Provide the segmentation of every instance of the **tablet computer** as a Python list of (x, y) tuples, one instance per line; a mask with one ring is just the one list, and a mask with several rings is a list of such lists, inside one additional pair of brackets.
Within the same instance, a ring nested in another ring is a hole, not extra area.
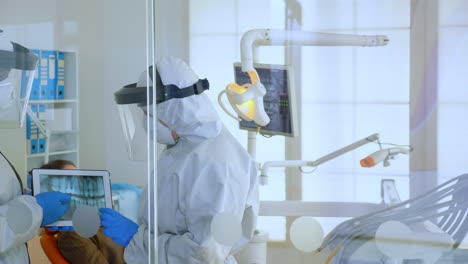
[(112, 199), (110, 177), (109, 172), (104, 170), (65, 170), (43, 169), (34, 169), (32, 172), (32, 187), (34, 196), (40, 193), (47, 192), (60, 192), (71, 196), (71, 198), (68, 209), (64, 216), (56, 222), (47, 226), (72, 226), (72, 219), (74, 211), (81, 206), (86, 205), (98, 208), (112, 208)]

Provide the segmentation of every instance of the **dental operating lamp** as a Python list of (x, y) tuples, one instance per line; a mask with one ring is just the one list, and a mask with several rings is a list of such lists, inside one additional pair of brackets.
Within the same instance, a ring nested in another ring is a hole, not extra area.
[[(267, 90), (263, 84), (257, 71), (254, 67), (254, 62), (256, 62), (256, 51), (258, 47), (263, 46), (360, 46), (364, 47), (381, 46), (386, 45), (389, 41), (388, 37), (381, 35), (365, 35), (343, 34), (325, 33), (298, 31), (291, 31), (275, 29), (253, 29), (244, 34), (241, 41), (241, 71), (247, 73), (250, 79), (250, 83), (244, 84), (230, 83), (218, 96), (218, 101), (223, 110), (230, 116), (239, 121), (242, 119), (248, 121), (254, 121), (258, 128), (257, 132), (263, 127), (270, 123), (270, 118), (265, 110), (263, 97), (267, 94)], [(260, 184), (267, 184), (267, 174), (270, 167), (297, 167), (310, 166), (314, 167), (344, 154), (370, 142), (378, 140), (378, 134), (374, 134), (370, 136), (340, 149), (314, 161), (295, 160), (275, 161), (268, 161), (261, 167)], [(367, 167), (371, 167), (383, 160), (387, 161), (389, 157), (403, 152), (396, 148), (393, 150), (380, 150), (378, 154), (375, 153), (365, 159), (366, 163), (360, 162)], [(256, 139), (257, 133), (250, 131), (248, 133), (248, 152), (255, 160), (256, 156)], [(223, 94), (227, 95), (228, 100), (238, 117), (228, 111), (221, 100)]]
[(373, 36), (345, 34), (322, 33), (298, 31), (289, 31), (274, 29), (253, 29), (244, 34), (241, 41), (241, 55), (242, 71), (249, 75), (251, 83), (242, 85), (234, 83), (227, 85), (226, 89), (220, 93), (218, 99), (223, 110), (232, 117), (240, 120), (227, 111), (220, 99), (222, 94), (226, 93), (230, 104), (239, 116), (246, 121), (253, 121), (260, 127), (267, 125), (270, 121), (270, 119), (265, 111), (263, 103), (263, 98), (266, 94), (266, 90), (260, 79), (258, 74), (254, 67), (254, 49), (260, 46), (362, 46), (366, 47), (377, 46), (383, 46), (387, 44), (389, 40), (386, 36), (379, 35)]
[[(258, 126), (258, 130), (269, 123), (270, 119), (265, 110), (263, 98), (266, 94), (267, 90), (263, 84), (254, 66), (254, 60), (256, 63), (256, 49), (261, 46), (360, 46), (364, 47), (381, 46), (386, 45), (389, 41), (388, 37), (381, 35), (365, 35), (343, 34), (325, 33), (298, 31), (291, 31), (276, 29), (253, 29), (245, 33), (241, 40), (241, 58), (242, 72), (247, 73), (250, 79), (250, 83), (240, 85), (236, 83), (228, 84), (225, 90), (221, 91), (218, 97), (218, 101), (223, 110), (230, 116), (238, 120), (254, 121)], [(248, 152), (255, 160), (256, 156), (256, 132), (248, 132)], [(221, 98), (225, 93), (231, 106), (239, 117), (237, 117), (229, 112), (224, 105)]]

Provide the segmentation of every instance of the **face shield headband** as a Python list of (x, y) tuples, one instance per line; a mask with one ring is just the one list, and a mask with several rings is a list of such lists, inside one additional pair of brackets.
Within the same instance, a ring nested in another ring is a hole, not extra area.
[[(193, 85), (186, 87), (179, 87), (175, 85), (164, 85), (162, 82), (158, 71), (156, 69), (156, 103), (158, 104), (167, 101), (171, 99), (178, 98), (178, 99), (200, 94), (209, 89), (209, 81), (206, 79), (201, 79)], [(116, 103), (119, 105), (126, 104), (137, 104), (141, 107), (147, 105), (147, 87), (137, 87), (137, 83), (133, 83), (125, 86), (119, 90), (114, 94)], [(147, 70), (148, 74), (151, 81), (153, 81), (152, 74), (153, 68), (152, 66)], [(150, 89), (149, 103), (152, 104), (152, 89)]]
[(12, 42), (11, 43), (14, 51), (0, 50), (0, 69), (6, 70), (11, 69), (15, 69), (29, 71), (35, 71), (39, 58), (28, 49), (16, 43)]

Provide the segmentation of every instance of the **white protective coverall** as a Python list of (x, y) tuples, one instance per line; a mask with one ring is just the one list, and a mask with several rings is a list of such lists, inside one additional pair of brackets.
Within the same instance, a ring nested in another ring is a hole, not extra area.
[[(0, 154), (0, 264), (22, 264), (29, 263), (29, 259), (27, 249), (25, 243), (36, 235), (42, 221), (43, 211), (41, 207), (37, 204), (36, 199), (32, 196), (26, 195), (22, 195), (22, 192), (20, 180), (12, 166), (2, 154)], [(16, 216), (30, 216), (30, 219), (17, 219)]]
[[(216, 242), (211, 235), (210, 225), (213, 217), (225, 211), (245, 221), (249, 211), (255, 216), (250, 220), (254, 222), (259, 208), (258, 193), (257, 172), (254, 161), (223, 125), (206, 94), (201, 94), (178, 99), (172, 99), (157, 105), (158, 118), (181, 137), (175, 146), (163, 152), (158, 162), (158, 246), (159, 264), (186, 264), (237, 263), (231, 255), (233, 251), (247, 244), (253, 232), (244, 232), (244, 240), (232, 247), (224, 246)], [(125, 250), (125, 258), (128, 263), (147, 263), (148, 256), (147, 241), (148, 230), (147, 207), (148, 188), (143, 193), (140, 205), (139, 229)], [(184, 61), (174, 58), (165, 58), (157, 64), (163, 85), (173, 84), (179, 87), (186, 87), (197, 82), (198, 78)]]

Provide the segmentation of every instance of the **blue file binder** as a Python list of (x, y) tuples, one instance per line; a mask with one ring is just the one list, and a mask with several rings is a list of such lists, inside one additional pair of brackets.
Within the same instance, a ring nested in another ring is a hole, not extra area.
[[(39, 146), (38, 137), (38, 133), (39, 133), (37, 125), (31, 120), (30, 124), (31, 124), (30, 130), (29, 149), (29, 153), (32, 154), (37, 154), (39, 150), (38, 144)], [(37, 116), (38, 106), (33, 104), (31, 107), (32, 112), (36, 114)]]
[(57, 52), (57, 83), (55, 99), (61, 100), (65, 98), (65, 59), (64, 52)]
[(48, 88), (49, 82), (48, 83), (49, 69), (49, 61), (48, 52), (46, 51), (40, 51), (40, 65), (41, 69), (39, 73), (40, 85), (39, 90), (31, 97), (35, 100), (43, 100), (47, 98), (47, 94), (46, 92)]
[(45, 85), (41, 86), (41, 92), (40, 99), (45, 100), (50, 100), (55, 99), (55, 93), (57, 81), (56, 67), (57, 61), (56, 56), (56, 52), (54, 51), (42, 51), (42, 57), (46, 59), (47, 61), (47, 75), (41, 77), (45, 77), (47, 78), (47, 82)]
[[(38, 152), (40, 153), (44, 153), (46, 148), (46, 137), (38, 128)], [(41, 123), (45, 126), (46, 126), (45, 121), (46, 123), (46, 105), (42, 104), (40, 106), (39, 104), (38, 114), (38, 118)]]

